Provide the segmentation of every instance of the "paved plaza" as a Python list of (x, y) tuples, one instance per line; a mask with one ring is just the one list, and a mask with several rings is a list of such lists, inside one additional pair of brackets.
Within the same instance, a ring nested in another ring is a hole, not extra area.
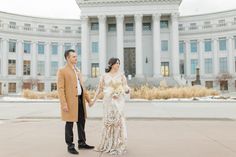
[[(149, 102), (142, 102), (135, 101), (127, 103), (126, 109), (128, 133), (128, 150), (124, 157), (141, 157), (145, 156), (150, 157), (236, 157), (236, 103), (233, 101), (213, 103), (201, 102), (178, 102), (173, 101), (159, 102), (155, 101)], [(0, 157), (64, 157), (75, 156), (67, 153), (66, 146), (64, 142), (64, 124), (59, 118), (59, 107), (58, 102), (12, 102), (2, 101), (0, 104)], [(100, 102), (98, 105), (88, 109), (89, 115), (86, 125), (87, 143), (93, 145), (98, 144), (102, 122), (101, 124), (102, 107)], [(80, 150), (79, 156), (84, 157), (108, 157), (109, 155), (96, 152), (92, 150)]]

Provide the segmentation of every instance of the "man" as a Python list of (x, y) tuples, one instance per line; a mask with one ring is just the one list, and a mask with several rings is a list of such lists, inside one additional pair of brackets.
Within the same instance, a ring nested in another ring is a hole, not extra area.
[(85, 128), (86, 110), (86, 106), (85, 101), (87, 101), (90, 106), (91, 102), (89, 95), (83, 85), (83, 82), (81, 74), (77, 68), (76, 67), (77, 59), (77, 55), (74, 50), (71, 49), (66, 51), (65, 52), (64, 56), (67, 62), (67, 64), (62, 68), (58, 70), (58, 79), (57, 81), (58, 91), (61, 107), (61, 117), (63, 121), (66, 121), (65, 128), (65, 140), (68, 147), (68, 152), (72, 154), (79, 154), (79, 152), (75, 149), (73, 141), (73, 125), (75, 121), (77, 124), (78, 138), (79, 136), (78, 144), (78, 148), (81, 149), (93, 149), (94, 147), (86, 144), (86, 137), (84, 129)]

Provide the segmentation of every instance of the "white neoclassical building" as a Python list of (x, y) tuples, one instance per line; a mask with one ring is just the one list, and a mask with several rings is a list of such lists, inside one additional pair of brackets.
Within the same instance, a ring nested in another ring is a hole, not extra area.
[(76, 0), (81, 10), (81, 18), (73, 20), (63, 19), (56, 19), (33, 17), (0, 12), (0, 94), (18, 93), (24, 88), (31, 88), (41, 91), (50, 91), (56, 89), (56, 75), (57, 69), (65, 64), (64, 56), (64, 51), (71, 48), (77, 51), (79, 58), (78, 66), (87, 80), (87, 84), (93, 84), (95, 79), (103, 73), (109, 58), (114, 57), (120, 58), (121, 62), (121, 69), (127, 75), (133, 76), (129, 83), (139, 81), (143, 82), (148, 81), (158, 84), (160, 80), (165, 79), (171, 84), (191, 84), (196, 78), (196, 69), (200, 68), (200, 74), (201, 84), (210, 88), (223, 89), (234, 91), (236, 90), (236, 10), (232, 10), (214, 13), (190, 16), (179, 16), (179, 7), (182, 0)]

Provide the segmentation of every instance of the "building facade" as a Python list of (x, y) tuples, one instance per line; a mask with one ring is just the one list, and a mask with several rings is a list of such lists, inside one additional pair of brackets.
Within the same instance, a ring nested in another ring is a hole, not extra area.
[(56, 89), (56, 73), (59, 67), (63, 67), (65, 63), (64, 56), (64, 51), (71, 48), (77, 51), (79, 58), (78, 66), (87, 80), (95, 79), (105, 72), (104, 70), (110, 57), (118, 57), (121, 61), (121, 69), (126, 74), (138, 79), (154, 78), (158, 79), (171, 78), (178, 84), (190, 84), (196, 79), (196, 68), (200, 69), (201, 84), (207, 87), (232, 91), (236, 90), (236, 10), (227, 11), (193, 16), (179, 16), (179, 6), (182, 0), (81, 0), (76, 0), (81, 10), (81, 18), (73, 20), (63, 19), (52, 19), (26, 16), (0, 12), (0, 94), (6, 94), (17, 93), (21, 92), (23, 88), (28, 88), (41, 91), (51, 91)]

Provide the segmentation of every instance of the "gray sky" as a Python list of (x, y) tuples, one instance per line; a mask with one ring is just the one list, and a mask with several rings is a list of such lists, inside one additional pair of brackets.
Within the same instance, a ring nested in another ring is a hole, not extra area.
[[(76, 0), (0, 0), (0, 11), (2, 11), (19, 14), (35, 16), (44, 17), (59, 18), (63, 18), (78, 19), (80, 14), (80, 10), (75, 1)], [(232, 9), (236, 9), (236, 0), (183, 0), (181, 5), (180, 8), (180, 14), (183, 15), (191, 15), (198, 14), (215, 12)]]

